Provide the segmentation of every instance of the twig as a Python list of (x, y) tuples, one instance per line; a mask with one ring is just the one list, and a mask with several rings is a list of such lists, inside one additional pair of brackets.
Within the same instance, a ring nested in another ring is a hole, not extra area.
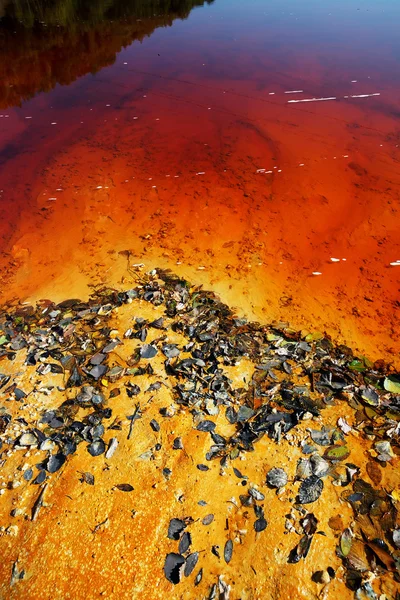
[(44, 495), (46, 490), (48, 486), (47, 482), (43, 487), (39, 494), (39, 495), (33, 506), (31, 520), (35, 521), (43, 504)]

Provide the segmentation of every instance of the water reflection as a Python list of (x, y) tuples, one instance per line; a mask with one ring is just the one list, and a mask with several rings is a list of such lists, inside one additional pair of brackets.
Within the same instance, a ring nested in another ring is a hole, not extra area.
[[(32, 22), (30, 4), (7, 4), (0, 28), (3, 54), (2, 99), (10, 108), (0, 110), (0, 208), (1, 270), (4, 297), (64, 297), (66, 289), (78, 296), (87, 291), (87, 284), (121, 284), (126, 278), (126, 250), (134, 262), (167, 267), (217, 290), (231, 304), (256, 319), (289, 319), (296, 328), (323, 330), (373, 356), (398, 359), (400, 345), (398, 305), (400, 244), (399, 203), (400, 194), (398, 100), (399, 94), (396, 20), (400, 7), (389, 0), (358, 6), (354, 0), (347, 2), (232, 0), (218, 0), (212, 3), (91, 3), (90, 12), (83, 3), (39, 3)], [(63, 6), (63, 20), (54, 10)]]
[(3, 0), (0, 4), (0, 51), (3, 58), (0, 64), (0, 109), (19, 104), (32, 97), (36, 92), (48, 92), (57, 84), (68, 85), (77, 78), (88, 73), (95, 73), (105, 66), (113, 64), (118, 52), (136, 40), (141, 41), (158, 27), (169, 27), (175, 19), (186, 19), (194, 7), (210, 4), (215, 0), (97, 0), (91, 2), (59, 0), (55, 2), (20, 0)]

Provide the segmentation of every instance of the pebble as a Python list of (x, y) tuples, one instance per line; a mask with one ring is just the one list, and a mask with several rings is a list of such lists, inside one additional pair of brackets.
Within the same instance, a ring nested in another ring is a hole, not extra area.
[(12, 536), (12, 537), (16, 537), (17, 536), (19, 531), (19, 527), (16, 525), (9, 525), (5, 531), (6, 534)]
[(23, 446), (32, 446), (37, 445), (38, 441), (35, 435), (31, 433), (25, 433), (20, 436), (20, 437), (18, 441), (18, 445)]
[(312, 577), (315, 582), (325, 585), (329, 583), (331, 579), (328, 572), (325, 570), (321, 570), (315, 572)]

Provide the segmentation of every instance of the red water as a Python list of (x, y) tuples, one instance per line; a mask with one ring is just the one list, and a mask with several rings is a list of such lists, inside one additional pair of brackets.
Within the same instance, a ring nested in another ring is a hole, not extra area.
[[(34, 53), (36, 41), (27, 34), (20, 46), (5, 35), (2, 47), (4, 83), (0, 122), (1, 270), (3, 298), (63, 297), (87, 293), (87, 284), (120, 283), (128, 280), (126, 249), (132, 262), (164, 266), (215, 289), (241, 312), (260, 320), (283, 319), (300, 329), (325, 331), (369, 356), (399, 362), (400, 263), (399, 231), (400, 151), (400, 46), (396, 30), (400, 8), (395, 2), (315, 2), (215, 0), (213, 4), (196, 7), (184, 21), (173, 15), (136, 20), (135, 16), (95, 24), (92, 31), (51, 39)], [(72, 47), (74, 60), (66, 61)]]

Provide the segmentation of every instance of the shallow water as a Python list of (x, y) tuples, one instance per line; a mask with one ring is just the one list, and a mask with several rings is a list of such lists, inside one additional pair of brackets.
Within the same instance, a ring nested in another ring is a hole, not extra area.
[(288, 320), (296, 328), (325, 331), (373, 358), (399, 361), (399, 312), (400, 238), (399, 234), (400, 46), (397, 29), (400, 5), (390, 0), (377, 2), (221, 0), (211, 2), (171, 2), (93, 2), (90, 11), (76, 3), (2, 2), (0, 6), (0, 149), (1, 273), (4, 300), (85, 295), (88, 284), (118, 284), (129, 276), (126, 263), (167, 266), (193, 280), (213, 287), (227, 301), (252, 318)]

